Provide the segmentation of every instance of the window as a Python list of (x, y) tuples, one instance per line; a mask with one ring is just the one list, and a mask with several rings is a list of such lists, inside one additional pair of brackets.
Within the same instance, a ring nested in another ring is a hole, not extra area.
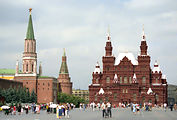
[(110, 77), (106, 77), (106, 83), (110, 83)]
[(32, 65), (32, 73), (33, 71), (33, 63)]
[(143, 89), (144, 91), (146, 87), (143, 87)]
[(114, 101), (118, 100), (117, 99), (117, 93), (114, 93)]
[(124, 88), (122, 92), (123, 93), (125, 93)]
[(122, 83), (122, 77), (120, 75), (120, 83)]
[(158, 83), (158, 78), (156, 78), (156, 83)]
[(127, 78), (128, 77), (124, 76), (124, 83), (127, 83)]
[(50, 83), (48, 83), (48, 86), (50, 86)]
[(159, 97), (156, 93), (155, 97), (156, 101), (159, 101)]
[(106, 66), (106, 70), (109, 71), (109, 66)]
[(146, 77), (144, 75), (142, 78), (142, 84), (145, 84), (146, 82)]
[(132, 81), (131, 77), (129, 77), (129, 78), (129, 82), (131, 85)]
[(49, 91), (49, 88), (48, 89)]
[(28, 63), (26, 66), (26, 72), (28, 72)]
[(126, 93), (128, 93), (128, 89), (126, 89)]
[(44, 83), (43, 84), (44, 86)]
[(28, 82), (25, 83), (28, 84)]
[(108, 99), (110, 98), (106, 97), (105, 98), (106, 103), (110, 100)]
[(136, 101), (136, 94), (134, 92), (133, 96), (133, 100)]
[(97, 85), (99, 83), (98, 79), (100, 78), (97, 78), (96, 81)]
[(97, 101), (97, 95), (95, 95), (95, 101)]

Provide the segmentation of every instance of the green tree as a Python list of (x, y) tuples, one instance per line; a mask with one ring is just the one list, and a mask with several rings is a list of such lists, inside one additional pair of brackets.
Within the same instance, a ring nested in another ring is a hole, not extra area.
[(37, 96), (35, 92), (34, 93), (34, 88), (31, 93), (31, 97), (30, 100), (33, 104), (34, 101), (36, 104), (37, 100)]

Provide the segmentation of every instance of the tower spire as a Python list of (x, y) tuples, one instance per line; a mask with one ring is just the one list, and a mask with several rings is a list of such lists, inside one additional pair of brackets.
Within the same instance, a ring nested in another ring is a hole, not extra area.
[(34, 40), (35, 39), (34, 36), (33, 26), (32, 22), (32, 18), (31, 14), (32, 8), (30, 8), (29, 11), (30, 14), (29, 19), (28, 26), (27, 30), (26, 39), (30, 40)]
[(110, 33), (110, 27), (108, 26), (107, 35), (107, 39), (109, 42), (111, 38)]
[(145, 38), (144, 25), (143, 23), (143, 27), (142, 36), (142, 41), (146, 41)]
[(62, 58), (62, 63), (60, 68), (60, 72), (58, 73), (63, 74), (69, 74), (66, 60), (66, 57), (65, 48), (64, 51)]

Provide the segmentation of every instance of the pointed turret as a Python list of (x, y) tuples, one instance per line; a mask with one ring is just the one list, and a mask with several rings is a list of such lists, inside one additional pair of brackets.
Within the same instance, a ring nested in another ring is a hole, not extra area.
[(118, 81), (119, 83), (118, 78), (116, 73), (114, 76), (114, 83), (118, 83)]
[(59, 77), (57, 78), (60, 86), (59, 86), (61, 90), (62, 93), (71, 94), (72, 94), (72, 81), (71, 83), (68, 70), (66, 58), (66, 53), (64, 48), (63, 56), (62, 57), (62, 61), (59, 73)]
[(33, 26), (32, 22), (32, 18), (31, 14), (32, 8), (30, 8), (29, 11), (30, 13), (28, 25), (26, 36), (26, 39), (30, 40), (34, 40), (35, 39), (34, 36)]
[(39, 70), (39, 76), (43, 75), (42, 74), (42, 66), (40, 61)]
[(146, 37), (145, 38), (144, 28), (144, 24), (143, 26), (142, 39), (140, 48), (141, 54), (139, 55), (147, 55), (147, 51), (148, 47), (145, 39)]
[(137, 83), (137, 78), (135, 73), (134, 72), (133, 79), (133, 83)]
[(65, 48), (64, 51), (62, 58), (62, 63), (60, 68), (60, 72), (58, 73), (63, 74), (69, 74), (67, 64), (66, 58), (67, 60), (66, 55)]
[(106, 53), (105, 56), (107, 57), (108, 56), (112, 56), (112, 47), (111, 42), (110, 31), (108, 27), (107, 38), (107, 40), (105, 49)]
[(101, 72), (101, 71), (98, 61), (95, 67), (94, 74), (98, 73), (99, 75)]
[(156, 60), (154, 66), (154, 67), (152, 71), (154, 74), (155, 72), (160, 73), (161, 71), (161, 70)]

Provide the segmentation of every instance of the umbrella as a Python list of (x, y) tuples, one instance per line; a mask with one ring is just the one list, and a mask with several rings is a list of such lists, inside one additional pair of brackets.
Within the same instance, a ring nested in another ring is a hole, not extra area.
[(3, 106), (0, 108), (5, 109), (9, 109), (11, 107), (7, 106)]

